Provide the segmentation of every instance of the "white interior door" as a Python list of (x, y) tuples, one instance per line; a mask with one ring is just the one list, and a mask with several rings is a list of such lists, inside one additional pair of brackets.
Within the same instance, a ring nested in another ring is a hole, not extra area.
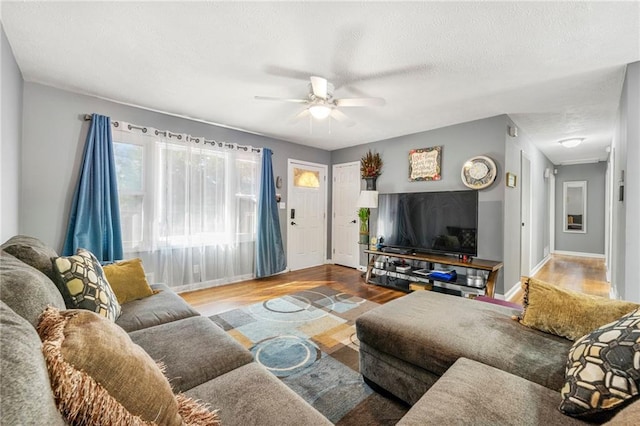
[(550, 245), (549, 243), (550, 251), (549, 255), (555, 253), (555, 176), (552, 170), (549, 176), (549, 205), (550, 209), (549, 216), (549, 231)]
[(531, 249), (531, 195), (530, 160), (523, 151), (521, 154), (521, 238), (521, 266), (520, 270), (521, 276), (529, 276), (531, 269), (531, 263), (530, 259)]
[(332, 189), (332, 206), (333, 210), (332, 221), (332, 258), (335, 264), (356, 268), (359, 262), (359, 227), (356, 203), (360, 192), (360, 162), (353, 162), (334, 165), (332, 169), (333, 182)]
[(323, 264), (326, 258), (326, 211), (327, 189), (326, 179), (328, 166), (288, 159), (288, 195), (289, 205), (287, 219), (287, 257), (290, 270), (296, 270)]

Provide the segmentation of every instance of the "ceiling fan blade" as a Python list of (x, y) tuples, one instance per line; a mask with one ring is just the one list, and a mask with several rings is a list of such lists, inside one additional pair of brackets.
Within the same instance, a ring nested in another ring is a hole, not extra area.
[(301, 80), (308, 80), (310, 75), (314, 73), (308, 71), (289, 68), (277, 65), (268, 65), (264, 67), (264, 71), (268, 74), (280, 77), (291, 78)]
[(349, 127), (353, 126), (357, 123), (356, 122), (340, 111), (338, 109), (334, 108), (331, 112), (331, 117), (332, 117), (338, 121), (344, 123)]
[(306, 103), (309, 102), (305, 99), (301, 99), (281, 98), (262, 96), (255, 96), (254, 98), (258, 100), (279, 101), (285, 102), (302, 103)]
[(335, 104), (340, 107), (346, 107), (369, 106), (382, 106), (386, 104), (386, 101), (382, 98), (345, 98), (341, 99), (336, 99)]
[(288, 120), (288, 124), (293, 124), (297, 123), (300, 119), (304, 118), (310, 115), (308, 108), (306, 108), (301, 111), (301, 112), (297, 114), (293, 117)]
[(366, 75), (355, 75), (346, 68), (344, 70), (340, 75), (350, 75), (350, 79), (335, 79), (334, 84), (336, 89), (346, 86), (350, 86), (354, 84), (379, 79), (413, 74), (426, 75), (429, 70), (430, 66), (426, 64), (418, 64), (416, 65), (386, 70), (378, 72), (374, 72)]
[(328, 91), (328, 83), (325, 78), (314, 76), (310, 77), (312, 88), (313, 93), (317, 98), (327, 99)]

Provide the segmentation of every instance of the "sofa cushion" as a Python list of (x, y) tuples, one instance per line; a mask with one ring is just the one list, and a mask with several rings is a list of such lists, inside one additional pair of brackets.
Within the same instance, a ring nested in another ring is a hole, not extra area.
[(567, 290), (534, 278), (529, 278), (523, 282), (524, 294), (524, 311), (518, 318), (521, 324), (549, 333), (575, 340), (587, 334), (596, 328), (615, 320), (637, 308), (639, 305), (634, 303), (620, 300), (614, 300)]
[(199, 315), (194, 309), (179, 296), (165, 285), (161, 284), (151, 286), (155, 294), (149, 297), (129, 302), (121, 305), (121, 314), (115, 322), (124, 329), (129, 332)]
[(46, 245), (38, 239), (33, 237), (22, 235), (16, 235), (5, 242), (0, 248), (4, 250), (18, 259), (37, 269), (46, 275), (55, 283), (56, 276), (53, 269), (52, 263), (52, 259), (59, 256), (57, 252), (52, 248)]
[(636, 398), (633, 402), (629, 404), (624, 406), (607, 424), (609, 426), (637, 426), (638, 422), (638, 419), (640, 419), (640, 398)]
[(98, 314), (85, 310), (60, 311), (54, 308), (48, 308), (43, 314), (38, 328), (43, 344), (43, 351), (59, 409), (71, 424), (91, 424), (98, 419), (104, 424), (137, 424), (144, 422), (166, 425), (192, 424), (183, 414), (195, 415), (200, 418), (208, 413), (210, 421), (214, 423), (214, 415), (187, 398), (177, 398), (173, 393), (169, 383), (159, 367), (145, 351), (134, 343), (122, 329)]
[(561, 425), (584, 424), (580, 420), (564, 415), (557, 409), (558, 393), (535, 383), (486, 365), (461, 357), (426, 393), (399, 422), (397, 426), (422, 425), (534, 425)]
[(574, 416), (582, 416), (614, 409), (639, 395), (640, 379), (640, 308), (607, 325), (605, 325), (576, 341), (570, 350), (566, 366), (566, 382), (561, 392), (562, 396), (561, 411)]
[(56, 406), (44, 358), (41, 350), (42, 345), (37, 333), (32, 325), (2, 302), (0, 302), (0, 402), (1, 423), (8, 425), (31, 425), (44, 424), (53, 426), (66, 424)]
[(120, 304), (139, 299), (153, 295), (153, 291), (147, 281), (141, 259), (135, 258), (107, 265), (103, 267), (104, 272), (107, 279)]
[(468, 299), (427, 291), (418, 291), (389, 302), (362, 315), (356, 321), (357, 337), (369, 346), (440, 376), (459, 358), (466, 357), (509, 372), (559, 392), (564, 382), (564, 366), (571, 342), (565, 339), (523, 326), (511, 319), (514, 310), (493, 304), (481, 303)]
[(165, 374), (170, 380), (174, 392), (179, 392), (187, 390), (252, 361), (252, 354), (208, 318), (196, 316), (136, 331), (130, 333), (131, 340), (142, 347), (153, 358), (162, 361), (166, 368)]
[(53, 264), (57, 277), (57, 285), (64, 298), (68, 308), (89, 310), (114, 321), (119, 317), (121, 309), (116, 297), (104, 275), (103, 269), (95, 256), (87, 250), (79, 248), (74, 256), (62, 256), (54, 259)]
[(192, 389), (184, 393), (190, 397), (214, 405), (218, 408), (221, 421), (224, 426), (239, 425), (279, 426), (284, 425), (311, 425), (316, 426), (333, 424), (273, 375), (255, 362), (251, 362), (229, 372)]
[(39, 316), (48, 305), (63, 309), (65, 308), (65, 303), (60, 293), (52, 281), (41, 272), (0, 249), (0, 299), (14, 311), (31, 323), (33, 327), (37, 326)]
[(359, 345), (359, 371), (366, 379), (410, 405), (415, 404), (434, 383), (440, 378), (440, 374), (436, 374), (416, 365), (400, 359), (395, 356), (380, 351), (360, 340)]

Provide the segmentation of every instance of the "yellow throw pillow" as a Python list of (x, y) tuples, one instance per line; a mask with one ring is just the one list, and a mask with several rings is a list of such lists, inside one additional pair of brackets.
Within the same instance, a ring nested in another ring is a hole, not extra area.
[(135, 259), (127, 260), (104, 266), (103, 269), (107, 279), (120, 304), (150, 296), (154, 294), (146, 279), (145, 274), (140, 257)]
[(517, 319), (523, 325), (566, 338), (573, 341), (587, 334), (601, 326), (607, 324), (636, 309), (639, 305), (631, 302), (607, 299), (602, 297), (594, 296), (563, 289), (549, 283), (532, 278), (523, 281), (524, 297), (524, 311)]

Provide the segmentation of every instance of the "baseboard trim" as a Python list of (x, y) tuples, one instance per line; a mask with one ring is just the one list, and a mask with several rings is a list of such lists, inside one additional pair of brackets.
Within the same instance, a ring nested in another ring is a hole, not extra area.
[(548, 254), (539, 264), (534, 267), (530, 274), (531, 278), (533, 276), (542, 269), (542, 268), (551, 258), (550, 254), (549, 256)]
[(520, 281), (518, 281), (506, 292), (504, 296), (504, 300), (510, 301), (516, 294), (520, 289), (521, 285)]
[(609, 299), (616, 300), (618, 299), (618, 295), (617, 290), (613, 285), (610, 285)]
[(358, 265), (356, 269), (359, 271), (364, 272), (366, 272), (367, 268), (366, 266)]
[(567, 251), (555, 250), (554, 254), (570, 256), (582, 257), (595, 258), (604, 259), (606, 255), (602, 254), (594, 253), (576, 252), (572, 251)]

